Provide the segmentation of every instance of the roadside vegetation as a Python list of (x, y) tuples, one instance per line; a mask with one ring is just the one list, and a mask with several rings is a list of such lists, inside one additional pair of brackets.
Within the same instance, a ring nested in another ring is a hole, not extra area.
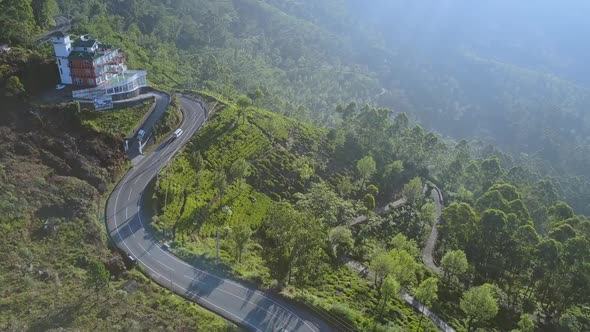
[(180, 102), (177, 96), (172, 96), (169, 107), (165, 112), (163, 116), (157, 121), (154, 127), (153, 132), (155, 138), (158, 143), (162, 138), (173, 131), (179, 126), (182, 121), (183, 117)]
[(82, 109), (80, 116), (82, 120), (82, 124), (89, 127), (98, 132), (102, 132), (112, 134), (119, 137), (123, 137), (128, 136), (155, 103), (155, 98), (150, 98), (149, 100), (134, 106), (123, 108), (117, 108), (109, 110), (100, 111), (96, 111), (92, 109)]

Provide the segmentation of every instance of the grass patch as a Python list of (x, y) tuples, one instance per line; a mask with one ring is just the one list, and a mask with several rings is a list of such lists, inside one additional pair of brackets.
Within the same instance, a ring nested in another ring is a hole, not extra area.
[(80, 115), (83, 125), (93, 129), (98, 132), (102, 132), (112, 134), (118, 136), (125, 136), (131, 133), (135, 127), (147, 113), (154, 104), (155, 102), (155, 98), (151, 98), (147, 101), (138, 105), (126, 108), (97, 111), (85, 109), (82, 110)]

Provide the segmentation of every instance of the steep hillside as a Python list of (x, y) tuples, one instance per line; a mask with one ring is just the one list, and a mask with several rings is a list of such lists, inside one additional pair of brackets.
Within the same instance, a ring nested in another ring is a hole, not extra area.
[(3, 249), (0, 255), (0, 282), (4, 285), (0, 293), (0, 329), (17, 331), (65, 328), (84, 330), (109, 330), (158, 329), (224, 331), (233, 329), (219, 318), (155, 286), (137, 271), (125, 272), (125, 266), (117, 254), (110, 251), (102, 222), (102, 203), (113, 183), (128, 165), (119, 140), (123, 133), (103, 134), (81, 125), (78, 104), (35, 106), (4, 99), (0, 117), (0, 245)]

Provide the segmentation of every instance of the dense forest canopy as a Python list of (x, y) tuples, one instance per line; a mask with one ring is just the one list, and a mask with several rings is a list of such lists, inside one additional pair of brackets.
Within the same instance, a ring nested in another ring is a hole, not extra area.
[(93, 33), (110, 42), (125, 45), (132, 65), (147, 67), (153, 80), (168, 86), (207, 88), (229, 95), (264, 93), (261, 104), (289, 115), (312, 120), (333, 127), (339, 120), (334, 111), (336, 104), (368, 103), (407, 113), (424, 125), (454, 139), (476, 139), (499, 146), (510, 153), (506, 166), (525, 164), (534, 173), (552, 176), (561, 196), (571, 202), (576, 211), (590, 213), (589, 158), (590, 114), (585, 110), (590, 101), (584, 63), (588, 49), (579, 39), (589, 27), (582, 14), (587, 5), (577, 1), (559, 4), (547, 1), (535, 2), (535, 6), (504, 1), (477, 4), (467, 1), (374, 1), (369, 5), (357, 0), (295, 1), (273, 0), (265, 1), (243, 0), (217, 2), (184, 0), (162, 2), (146, 0), (97, 2), (62, 0), (60, 4), (63, 12), (74, 16), (75, 33)]

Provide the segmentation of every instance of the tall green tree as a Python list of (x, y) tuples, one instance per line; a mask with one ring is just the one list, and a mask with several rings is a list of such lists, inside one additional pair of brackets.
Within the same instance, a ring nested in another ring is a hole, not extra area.
[(328, 238), (333, 252), (334, 257), (338, 257), (341, 255), (345, 255), (351, 250), (354, 245), (354, 241), (351, 230), (344, 226), (338, 226), (331, 229), (328, 234)]
[[(434, 277), (429, 278), (424, 280), (418, 287), (415, 294), (415, 298), (422, 303), (422, 310), (425, 305), (427, 307), (432, 305), (434, 301), (436, 301), (438, 297), (438, 279)], [(420, 330), (424, 314), (420, 316), (419, 324), (416, 330)]]
[(246, 247), (253, 233), (252, 229), (244, 222), (240, 222), (236, 227), (232, 228), (230, 237), (234, 244), (235, 250), (235, 258), (238, 263), (241, 263), (243, 254)]
[(24, 44), (28, 42), (36, 31), (33, 11), (30, 0), (5, 0), (0, 3), (0, 25), (3, 29), (0, 29), (0, 42), (4, 42), (20, 44)]
[(458, 280), (468, 269), (468, 263), (467, 258), (465, 254), (462, 250), (454, 250), (446, 253), (443, 257), (441, 261), (441, 266), (443, 270), (443, 276), (445, 283), (449, 283), (453, 280)]
[(220, 229), (232, 216), (233, 212), (229, 206), (223, 206), (221, 209), (221, 213), (213, 220), (217, 221), (215, 222), (216, 230), (216, 264), (220, 264)]
[[(433, 225), (433, 223), (436, 219), (436, 207), (435, 203), (430, 200), (429, 201), (422, 205), (419, 212), (420, 218), (423, 222), (424, 224), (429, 225)], [(437, 226), (432, 226), (435, 227)]]
[(497, 302), (494, 296), (493, 286), (485, 283), (484, 285), (472, 288), (465, 292), (462, 297), (460, 303), (461, 310), (466, 314), (466, 324), (467, 332), (471, 332), (474, 328), (474, 324), (485, 322), (495, 317), (499, 309)]
[(294, 274), (298, 282), (302, 282), (311, 277), (321, 261), (323, 254), (322, 247), (325, 243), (326, 235), (320, 222), (311, 216), (297, 211), (286, 203), (275, 203), (264, 221), (264, 233), (270, 242), (267, 247), (272, 271), (281, 283), (290, 282)]
[(243, 158), (240, 158), (235, 161), (231, 165), (229, 173), (232, 181), (238, 181), (238, 188), (240, 188), (242, 181), (250, 175), (250, 171), (251, 167), (249, 163)]
[(365, 156), (364, 158), (360, 159), (357, 163), (357, 169), (361, 178), (361, 188), (364, 187), (366, 180), (371, 178), (375, 173), (377, 169), (376, 170), (376, 165), (375, 161), (372, 156)]
[(414, 202), (419, 199), (423, 197), (424, 197), (423, 192), (422, 182), (420, 178), (416, 177), (416, 178), (412, 179), (409, 183), (404, 186), (402, 192), (404, 196), (408, 201), (409, 202)]
[(376, 207), (375, 197), (372, 194), (368, 193), (367, 193), (364, 198), (363, 201), (365, 207), (367, 211), (367, 215), (369, 215)]
[(370, 269), (373, 271), (375, 276), (374, 280), (375, 288), (380, 289), (384, 278), (392, 273), (395, 269), (395, 262), (389, 253), (385, 252), (382, 252), (375, 255), (372, 259), (370, 263)]
[(383, 314), (385, 308), (390, 302), (394, 298), (398, 295), (400, 288), (400, 284), (391, 276), (387, 276), (384, 280), (380, 288), (380, 295), (381, 297), (380, 302), (382, 303), (381, 308), (379, 312), (379, 317), (381, 318)]
[(42, 28), (46, 28), (50, 26), (53, 22), (53, 16), (58, 12), (58, 6), (55, 0), (32, 0), (31, 5), (33, 13), (37, 26)]

